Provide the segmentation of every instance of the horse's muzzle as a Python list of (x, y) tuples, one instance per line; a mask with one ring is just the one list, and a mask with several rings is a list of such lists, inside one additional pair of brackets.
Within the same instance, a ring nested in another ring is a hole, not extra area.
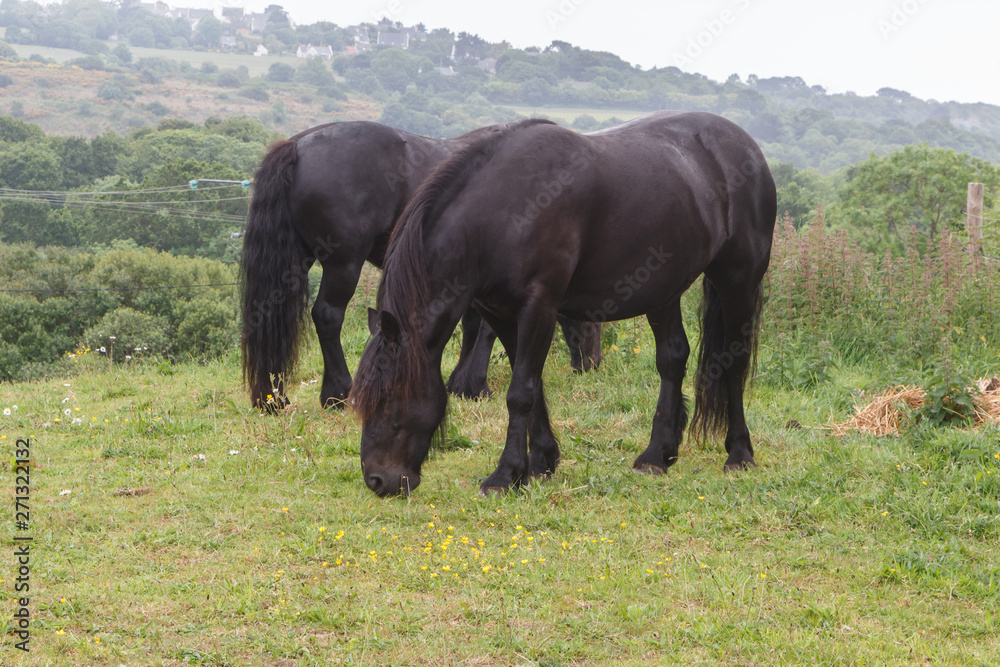
[(364, 475), (365, 482), (369, 489), (381, 497), (393, 496), (401, 494), (407, 496), (421, 483), (420, 475), (412, 473), (394, 474), (383, 472), (373, 471)]

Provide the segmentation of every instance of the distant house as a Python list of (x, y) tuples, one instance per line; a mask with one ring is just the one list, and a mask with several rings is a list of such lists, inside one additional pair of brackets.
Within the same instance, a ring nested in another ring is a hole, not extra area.
[(491, 74), (496, 74), (497, 70), (497, 60), (494, 58), (485, 58), (477, 60), (476, 65), (481, 69)]
[(167, 16), (171, 18), (182, 18), (188, 21), (193, 29), (197, 26), (198, 22), (203, 18), (207, 16), (214, 16), (214, 11), (210, 9), (182, 8), (176, 8), (167, 12)]
[(235, 48), (236, 44), (236, 40), (235, 36), (223, 35), (220, 39), (220, 43), (222, 48), (227, 49), (231, 49)]
[[(352, 32), (352, 35), (354, 40), (353, 53), (360, 53), (372, 51), (372, 47), (367, 29), (362, 26), (354, 26), (347, 29)], [(348, 47), (347, 52), (351, 53), (351, 47)]]
[(452, 66), (445, 67), (435, 67), (436, 71), (444, 76), (454, 76), (457, 74), (454, 70)]
[(410, 43), (418, 41), (422, 42), (427, 40), (427, 33), (418, 29), (417, 27), (403, 27), (400, 32), (408, 35)]
[(244, 19), (248, 22), (250, 32), (259, 34), (263, 32), (267, 22), (267, 15), (264, 13), (248, 13), (244, 15)]
[(269, 52), (267, 48), (262, 44), (258, 44), (253, 54), (255, 56), (267, 56)]
[(326, 46), (315, 46), (307, 44), (308, 45), (299, 45), (296, 52), (296, 57), (305, 59), (315, 57), (319, 57), (330, 61), (333, 57), (333, 52), (332, 47)]
[(153, 13), (157, 15), (166, 17), (170, 11), (168, 5), (164, 2), (156, 1), (158, 2), (141, 2), (139, 6), (142, 9)]
[(406, 32), (386, 32), (379, 30), (377, 38), (377, 46), (395, 47), (407, 49), (410, 43), (410, 33)]

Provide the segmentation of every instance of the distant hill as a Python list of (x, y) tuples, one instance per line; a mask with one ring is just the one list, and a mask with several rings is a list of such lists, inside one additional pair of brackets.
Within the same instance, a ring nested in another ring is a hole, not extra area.
[[(509, 120), (521, 114), (544, 115), (582, 131), (598, 129), (656, 109), (705, 110), (724, 115), (745, 127), (761, 144), (769, 159), (829, 173), (867, 158), (872, 152), (882, 156), (908, 145), (926, 143), (1000, 163), (1000, 106), (919, 100), (901, 89), (883, 88), (875, 96), (833, 95), (794, 76), (716, 82), (672, 67), (642, 71), (612, 53), (589, 51), (558, 40), (544, 49), (519, 50), (443, 29), (426, 32), (393, 24), (357, 26), (349, 30), (326, 23), (291, 28), (287, 21), (237, 40), (226, 50), (191, 44), (206, 37), (195, 26), (187, 37), (173, 36), (170, 49), (134, 46), (77, 33), (71, 49), (38, 43), (53, 37), (15, 27), (18, 44), (1, 43), (0, 112), (28, 120), (50, 133), (94, 135), (110, 129), (123, 133), (174, 118), (200, 123), (213, 116), (249, 115), (286, 136), (319, 123), (348, 119), (379, 120), (410, 131), (437, 136), (454, 136), (488, 123)], [(340, 42), (332, 60), (295, 58), (293, 54), (301, 45), (322, 43), (325, 37)], [(6, 0), (0, 23), (18, 20), (16, 9), (31, 4)], [(394, 31), (407, 39), (360, 42)], [(69, 12), (100, 0), (81, 0), (58, 11)], [(268, 56), (249, 55), (253, 49), (267, 44)], [(228, 30), (223, 22), (218, 31), (220, 41)]]

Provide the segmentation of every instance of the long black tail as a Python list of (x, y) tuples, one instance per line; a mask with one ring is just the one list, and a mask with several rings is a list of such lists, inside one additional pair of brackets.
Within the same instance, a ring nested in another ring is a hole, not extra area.
[(297, 158), (296, 144), (291, 141), (282, 141), (270, 147), (254, 177), (254, 190), (249, 209), (240, 269), (242, 296), (242, 332), (241, 343), (244, 381), (249, 385), (251, 401), (257, 408), (283, 405), (283, 379), (293, 368), (298, 356), (299, 331), (304, 319), (308, 296), (308, 268), (311, 263), (305, 246), (293, 227), (289, 196), (294, 183), (294, 168)]
[(702, 328), (697, 375), (695, 379), (695, 408), (691, 426), (694, 436), (703, 440), (727, 427), (730, 392), (726, 379), (731, 368), (741, 369), (735, 379), (745, 388), (748, 377), (754, 372), (756, 364), (760, 316), (763, 299), (762, 285), (758, 284), (753, 294), (749, 320), (744, 322), (735, 341), (726, 342), (723, 309), (717, 289), (706, 276), (703, 280), (703, 297), (701, 305)]

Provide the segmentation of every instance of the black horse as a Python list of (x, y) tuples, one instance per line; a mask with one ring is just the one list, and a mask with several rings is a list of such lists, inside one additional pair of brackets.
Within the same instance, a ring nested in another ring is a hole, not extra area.
[[(464, 145), (495, 130), (487, 127), (452, 140), (431, 139), (370, 122), (339, 122), (315, 127), (272, 145), (256, 173), (243, 246), (241, 269), (243, 330), (241, 340), (244, 378), (248, 385), (252, 403), (259, 407), (283, 406), (283, 381), (296, 362), (298, 336), (308, 298), (307, 272), (316, 260), (323, 266), (322, 280), (311, 312), (325, 362), (320, 397), (322, 406), (341, 406), (352, 384), (340, 339), (346, 306), (354, 294), (365, 260), (381, 268), (393, 225), (415, 190), (435, 166)], [(449, 380), (449, 390), (465, 397), (488, 395), (487, 370), (495, 336), (471, 308), (463, 319), (463, 338), (459, 362)], [(564, 329), (575, 369), (589, 369), (600, 361), (599, 330), (566, 322)]]
[[(467, 306), (473, 303), (500, 338), (513, 370), (506, 398), (509, 418), (505, 445), (496, 470), (480, 485), (484, 494), (518, 487), (530, 476), (551, 476), (560, 454), (548, 418), (541, 377), (558, 312), (574, 319), (597, 322), (647, 315), (656, 343), (656, 366), (662, 381), (649, 444), (632, 465), (639, 471), (662, 473), (675, 462), (687, 419), (681, 388), (689, 347), (681, 318), (680, 296), (703, 273), (702, 332), (693, 429), (706, 436), (726, 425), (727, 471), (755, 465), (743, 408), (743, 391), (756, 350), (762, 279), (768, 266), (776, 213), (775, 186), (762, 153), (749, 135), (733, 123), (712, 114), (660, 112), (596, 133), (583, 136), (544, 121), (525, 121), (476, 139), (440, 166), (410, 201), (392, 237), (378, 296), (380, 328), (363, 353), (349, 401), (362, 419), (361, 461), (366, 485), (380, 496), (411, 492), (418, 484), (432, 436), (445, 416), (447, 396), (440, 372), (443, 347)], [(447, 305), (436, 298), (448, 284), (461, 286)]]

